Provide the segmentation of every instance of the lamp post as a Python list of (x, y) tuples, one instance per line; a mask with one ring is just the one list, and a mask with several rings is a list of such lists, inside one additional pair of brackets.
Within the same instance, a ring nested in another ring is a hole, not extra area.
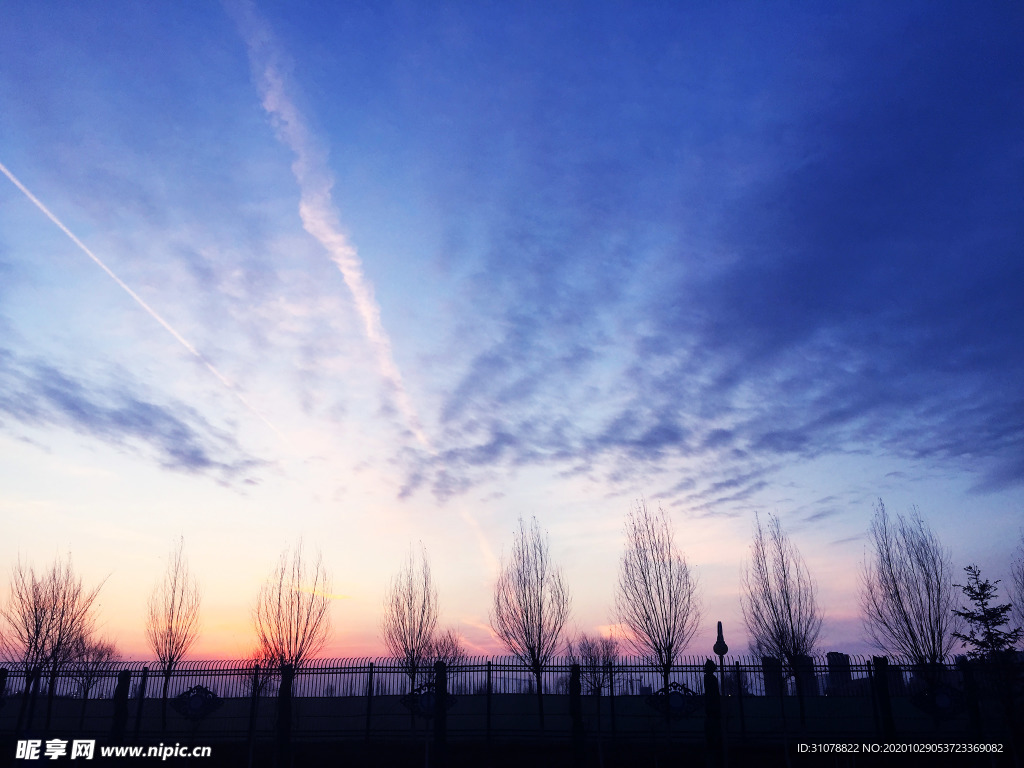
[(722, 622), (718, 620), (717, 625), (717, 638), (712, 650), (719, 658), (719, 682), (721, 691), (724, 696), (724, 684), (724, 655), (728, 653), (728, 647), (724, 640)]
[[(724, 686), (724, 656), (728, 651), (728, 646), (724, 640), (722, 622), (718, 620), (717, 625), (717, 638), (712, 650), (719, 657), (719, 688), (720, 696), (724, 697), (726, 692)], [(728, 746), (725, 737), (725, 721), (723, 717), (719, 724), (721, 731), (722, 757), (722, 764), (727, 768), (729, 763), (728, 754)], [(738, 679), (736, 684), (739, 685)]]

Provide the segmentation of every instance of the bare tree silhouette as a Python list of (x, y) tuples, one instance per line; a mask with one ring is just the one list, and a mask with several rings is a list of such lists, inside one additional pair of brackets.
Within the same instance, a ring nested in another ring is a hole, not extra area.
[(430, 658), (433, 662), (441, 661), (450, 666), (462, 663), (467, 657), (461, 634), (455, 628), (447, 628), (436, 634), (430, 649)]
[(582, 632), (575, 639), (566, 642), (566, 656), (569, 664), (580, 664), (582, 682), (587, 692), (599, 696), (602, 689), (610, 684), (610, 672), (607, 666), (617, 661), (619, 650), (618, 640), (612, 636), (592, 636)]
[(502, 563), (495, 589), (490, 621), (493, 630), (512, 653), (531, 669), (536, 681), (540, 719), (543, 728), (543, 672), (559, 647), (562, 632), (569, 615), (571, 599), (564, 582), (561, 570), (551, 560), (547, 534), (542, 534), (538, 521), (534, 516), (528, 530), (521, 517), (509, 560)]
[(1024, 535), (1023, 533), (1016, 554), (1011, 564), (1011, 581), (1010, 592), (1014, 618), (1018, 626), (1024, 626)]
[(176, 666), (183, 658), (198, 637), (201, 596), (197, 580), (190, 572), (183, 554), (183, 536), (172, 551), (164, 577), (155, 587), (149, 599), (146, 626), (147, 639), (161, 665), (163, 677), (161, 714), (162, 724), (166, 729), (167, 711), (167, 700), (171, 676)]
[(925, 522), (916, 506), (908, 519), (898, 515), (893, 521), (880, 498), (868, 534), (873, 551), (866, 557), (862, 571), (860, 597), (863, 622), (867, 636), (879, 649), (907, 657), (921, 665), (933, 665), (943, 660), (951, 650), (961, 623), (954, 611), (958, 606), (950, 555)]
[(79, 729), (83, 727), (89, 694), (97, 683), (113, 669), (118, 656), (118, 651), (114, 642), (110, 639), (82, 638), (71, 666), (71, 675), (77, 684), (79, 694), (83, 700), (79, 719)]
[(668, 686), (671, 669), (696, 632), (702, 613), (697, 577), (676, 545), (673, 528), (666, 514), (660, 507), (655, 515), (650, 513), (644, 500), (638, 500), (627, 515), (625, 528), (626, 546), (620, 562), (619, 582), (615, 602), (616, 621), (627, 631), (626, 638), (635, 651), (660, 669), (664, 686)]
[(421, 549), (419, 563), (411, 547), (408, 556), (390, 585), (385, 597), (381, 631), (385, 645), (391, 655), (400, 661), (410, 680), (410, 690), (416, 687), (416, 676), (430, 661), (438, 619), (438, 597), (436, 588), (432, 581), (429, 563), (425, 549)]
[(47, 572), (37, 576), (35, 569), (19, 560), (12, 570), (8, 603), (0, 609), (0, 616), (8, 629), (5, 633), (6, 653), (11, 660), (19, 662), (27, 669), (37, 666), (54, 676), (73, 659), (85, 640), (91, 637), (95, 626), (93, 608), (102, 584), (89, 591), (83, 588), (81, 579), (74, 572), (70, 555), (64, 560), (56, 560)]
[(272, 659), (281, 667), (288, 665), (297, 668), (323, 648), (329, 631), (330, 581), (319, 554), (311, 566), (304, 558), (301, 541), (292, 553), (287, 549), (281, 554), (279, 562), (261, 588), (252, 613), (261, 658)]
[(439, 661), (444, 663), (448, 671), (450, 686), (452, 679), (452, 674), (465, 664), (467, 654), (460, 634), (454, 628), (448, 628), (436, 634), (430, 647), (427, 661), (429, 679), (433, 678), (433, 665)]
[(265, 692), (270, 683), (280, 672), (280, 664), (277, 658), (269, 653), (268, 649), (258, 643), (243, 664), (243, 668), (250, 672), (246, 678), (246, 691), (249, 696), (255, 695), (260, 697)]
[(797, 657), (812, 655), (824, 619), (816, 601), (817, 588), (801, 555), (782, 528), (778, 517), (770, 514), (767, 529), (763, 528), (758, 517), (751, 549), (751, 561), (745, 565), (741, 598), (741, 606), (746, 626), (751, 638), (751, 650), (762, 657), (769, 656), (782, 659), (794, 669)]
[(75, 575), (70, 554), (63, 560), (57, 559), (46, 573), (37, 576), (35, 569), (19, 560), (12, 570), (8, 602), (0, 609), (0, 618), (8, 630), (4, 633), (5, 655), (28, 671), (38, 667), (48, 678), (47, 724), (51, 716), (56, 681), (59, 675), (91, 641), (95, 630), (94, 608), (102, 583), (91, 590), (83, 588), (81, 577)]
[(83, 638), (80, 642), (79, 648), (71, 665), (71, 675), (78, 684), (78, 693), (83, 699), (87, 699), (91, 691), (103, 676), (113, 668), (118, 658), (118, 650), (114, 641), (107, 638), (97, 638), (89, 639)]

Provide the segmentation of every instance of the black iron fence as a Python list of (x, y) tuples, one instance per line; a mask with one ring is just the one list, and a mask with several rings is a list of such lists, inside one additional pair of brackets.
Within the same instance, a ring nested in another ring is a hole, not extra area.
[[(386, 656), (344, 659), (313, 659), (296, 668), (292, 691), (294, 697), (325, 697), (402, 695), (429, 680), (431, 672), (425, 664), (413, 675), (403, 662)], [(165, 672), (157, 661), (117, 661), (86, 669), (69, 663), (54, 678), (46, 668), (41, 671), (40, 692), (47, 696), (52, 685), (56, 698), (112, 699), (119, 673), (126, 670), (132, 674), (131, 698), (161, 698)], [(182, 661), (170, 672), (169, 697), (201, 684), (223, 698), (246, 698), (257, 685), (262, 695), (276, 695), (280, 681), (279, 669), (256, 669), (251, 661)], [(537, 681), (532, 669), (513, 657), (469, 657), (448, 669), (448, 687), (455, 694), (536, 694)], [(639, 658), (623, 657), (607, 665), (581, 665), (584, 695), (647, 695), (663, 687), (662, 670)], [(775, 670), (756, 659), (726, 656), (722, 678), (723, 692), (739, 692), (752, 696), (775, 695), (778, 684), (795, 694), (796, 672), (782, 664)], [(872, 672), (870, 659), (835, 654), (842, 659), (808, 659), (806, 685), (816, 690), (813, 695), (859, 695)], [(672, 668), (668, 679), (697, 693), (703, 692), (703, 667), (707, 657), (683, 657)], [(541, 680), (544, 693), (568, 693), (571, 660), (557, 657), (542, 671)], [(6, 669), (6, 690), (0, 693), (8, 699), (24, 692), (31, 671), (13, 662), (0, 667)], [(915, 677), (912, 665), (895, 663), (889, 667), (900, 685), (912, 685)], [(953, 664), (942, 666), (950, 674), (957, 674)]]
[[(445, 670), (449, 734), (469, 738), (545, 733), (634, 734), (661, 732), (680, 739), (704, 739), (712, 699), (720, 711), (721, 729), (726, 739), (775, 739), (796, 732), (882, 738), (962, 735), (973, 739), (1004, 732), (1024, 712), (1019, 659), (996, 665), (959, 662), (922, 666), (908, 662), (831, 653), (821, 658), (802, 657), (789, 664), (777, 660), (727, 656), (709, 672), (707, 657), (686, 657), (669, 670), (667, 687), (662, 670), (641, 659), (624, 657), (605, 665), (580, 663), (574, 680), (570, 659), (558, 658), (541, 673), (543, 698), (537, 695), (537, 679), (532, 670), (514, 658), (467, 658)], [(17, 665), (0, 666), (0, 734), (19, 735), (29, 732), (108, 733), (118, 729), (146, 737), (173, 732), (252, 742), (282, 732), (310, 738), (400, 738), (425, 733), (432, 711), (429, 700), (432, 669), (410, 670), (395, 658), (313, 659), (289, 674), (239, 661), (182, 661), (168, 676), (168, 698), (174, 705), (168, 715), (162, 703), (165, 674), (156, 663), (139, 661), (41, 671), (38, 675)]]
[[(726, 656), (722, 669), (715, 672), (724, 695), (769, 696), (804, 694), (810, 696), (870, 696), (870, 682), (878, 668), (878, 660), (830, 652), (826, 657), (801, 659), (792, 665), (768, 659)], [(404, 662), (388, 657), (347, 659), (313, 659), (296, 668), (292, 690), (295, 697), (398, 696), (429, 680), (432, 671), (425, 664), (412, 675)], [(126, 670), (132, 674), (131, 698), (161, 698), (165, 672), (157, 662), (123, 661), (85, 669), (68, 664), (54, 678), (46, 668), (41, 671), (40, 692), (62, 698), (112, 699), (119, 673)], [(181, 661), (169, 674), (169, 693), (171, 697), (200, 684), (223, 698), (246, 698), (258, 687), (261, 695), (276, 695), (280, 681), (279, 669), (257, 669), (251, 661)], [(532, 670), (514, 657), (469, 657), (448, 668), (448, 687), (455, 694), (535, 694), (538, 682)], [(650, 695), (664, 686), (663, 670), (638, 657), (622, 657), (606, 665), (581, 664), (583, 695)], [(952, 687), (964, 687), (964, 663), (949, 662), (926, 668), (897, 658), (886, 664), (887, 685), (894, 695), (914, 694), (936, 679)], [(671, 669), (668, 680), (698, 694), (702, 693), (705, 657), (683, 657)], [(557, 657), (541, 673), (544, 694), (568, 693), (571, 660)], [(6, 684), (0, 695), (8, 699), (24, 692), (30, 672), (18, 664), (0, 664), (6, 672)], [(991, 686), (987, 666), (976, 664), (978, 685)]]

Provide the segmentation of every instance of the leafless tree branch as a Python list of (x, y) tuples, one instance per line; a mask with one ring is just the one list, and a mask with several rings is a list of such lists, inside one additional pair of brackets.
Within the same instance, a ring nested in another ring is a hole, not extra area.
[(146, 627), (146, 636), (167, 677), (184, 657), (198, 637), (201, 595), (197, 580), (191, 573), (183, 555), (183, 537), (172, 552), (164, 577), (154, 588), (149, 600)]
[(620, 562), (619, 584), (615, 602), (616, 620), (627, 632), (626, 639), (641, 656), (660, 668), (664, 685), (668, 685), (671, 669), (696, 632), (702, 613), (697, 577), (675, 544), (674, 531), (668, 517), (660, 507), (655, 514), (650, 513), (644, 500), (638, 500), (628, 514), (625, 527), (626, 547)]
[(467, 656), (460, 634), (454, 628), (447, 628), (436, 635), (431, 647), (429, 657), (431, 663), (442, 662), (450, 669), (455, 669), (464, 664)]
[(61, 670), (67, 666), (90, 640), (95, 630), (94, 608), (102, 583), (91, 590), (83, 589), (81, 578), (74, 573), (70, 555), (64, 560), (57, 559), (46, 573), (39, 574), (32, 568), (19, 560), (12, 570), (8, 602), (0, 609), (0, 621), (5, 627), (5, 653), (11, 660), (23, 665), (26, 670), (39, 666), (53, 680)]
[(751, 549), (751, 561), (745, 565), (741, 603), (745, 623), (751, 638), (751, 650), (759, 655), (779, 658), (794, 668), (797, 657), (812, 655), (823, 623), (823, 617), (816, 600), (817, 587), (801, 555), (782, 528), (778, 517), (770, 515), (767, 530), (763, 528), (758, 517)]
[(429, 663), (438, 619), (438, 594), (432, 581), (429, 563), (425, 549), (421, 549), (419, 564), (411, 548), (408, 557), (391, 583), (385, 597), (381, 631), (385, 645), (392, 657), (400, 660), (410, 680), (410, 687), (415, 689), (417, 672)]
[(260, 591), (252, 615), (261, 657), (274, 659), (279, 666), (291, 665), (297, 668), (306, 660), (320, 651), (325, 643), (330, 628), (329, 609), (330, 581), (319, 554), (311, 566), (303, 557), (301, 541), (291, 553), (286, 549), (281, 555), (279, 562)]
[(172, 551), (164, 577), (154, 588), (149, 599), (146, 626), (147, 639), (161, 665), (163, 673), (161, 716), (165, 729), (167, 720), (167, 702), (171, 676), (175, 668), (194, 643), (198, 635), (201, 595), (197, 581), (191, 573), (183, 557), (183, 536)]
[(518, 534), (514, 540), (510, 557), (502, 564), (495, 588), (493, 608), (490, 617), (491, 627), (513, 655), (528, 665), (536, 678), (538, 693), (542, 693), (542, 672), (560, 645), (561, 634), (569, 615), (571, 600), (560, 569), (551, 560), (547, 535), (542, 533), (537, 519), (533, 517), (528, 530), (520, 517)]
[(566, 656), (569, 664), (579, 664), (581, 668), (581, 676), (584, 688), (589, 694), (600, 695), (602, 689), (610, 684), (609, 665), (617, 660), (619, 643), (614, 636), (591, 636), (582, 632), (575, 640), (568, 641), (566, 645)]
[(263, 695), (271, 681), (280, 674), (280, 663), (277, 657), (273, 655), (262, 644), (257, 644), (245, 662), (244, 667), (250, 673), (246, 679), (246, 691), (250, 696), (254, 693), (258, 696)]
[(1011, 564), (1011, 584), (1010, 589), (1014, 618), (1017, 626), (1024, 626), (1024, 534), (1022, 534), (1015, 557)]
[(924, 521), (918, 509), (914, 507), (909, 518), (898, 516), (892, 520), (879, 498), (868, 535), (873, 550), (865, 559), (862, 572), (860, 598), (864, 628), (869, 639), (881, 650), (907, 657), (922, 665), (940, 662), (951, 650), (961, 623), (953, 611), (958, 607), (950, 555)]
[(433, 668), (435, 663), (440, 661), (444, 663), (448, 672), (450, 686), (452, 678), (452, 674), (465, 664), (467, 654), (460, 635), (456, 629), (448, 628), (436, 634), (430, 648), (427, 661), (428, 669), (428, 680), (433, 680)]
[(95, 685), (109, 670), (113, 669), (118, 657), (116, 645), (111, 639), (82, 639), (71, 667), (72, 676), (78, 684), (79, 695), (84, 699), (88, 698), (91, 690)]

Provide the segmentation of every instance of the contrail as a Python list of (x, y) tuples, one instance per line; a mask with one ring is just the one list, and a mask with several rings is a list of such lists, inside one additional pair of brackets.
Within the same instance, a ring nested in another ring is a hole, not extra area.
[(197, 349), (153, 309), (109, 268), (22, 183), (0, 162), (0, 171), (44, 214), (77, 246), (134, 300), (144, 310), (194, 356), (249, 410), (259, 418), (286, 443), (287, 438), (257, 409), (247, 401), (225, 376), (214, 367)]
[(251, 66), (262, 98), (262, 106), (271, 118), (278, 137), (296, 156), (291, 168), (300, 189), (300, 216), (305, 230), (322, 244), (339, 270), (352, 295), (367, 336), (375, 351), (381, 373), (394, 390), (396, 401), (411, 431), (423, 447), (433, 451), (406, 390), (394, 359), (390, 340), (381, 323), (380, 309), (374, 298), (372, 286), (364, 274), (360, 257), (341, 227), (331, 196), (333, 178), (326, 170), (326, 154), (310, 134), (302, 115), (287, 93), (286, 84), (269, 31), (248, 2), (229, 5), (248, 48)]
[(459, 512), (464, 521), (472, 530), (477, 540), (478, 547), (492, 573), (497, 574), (500, 569), (500, 560), (495, 554), (479, 523), (464, 504), (460, 504)]

